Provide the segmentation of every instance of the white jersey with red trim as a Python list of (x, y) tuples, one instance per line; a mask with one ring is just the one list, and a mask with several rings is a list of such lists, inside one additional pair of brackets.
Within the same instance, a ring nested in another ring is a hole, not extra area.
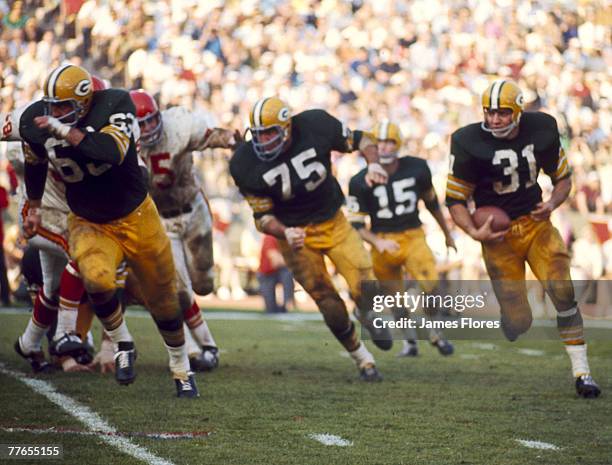
[(161, 112), (163, 124), (162, 135), (158, 143), (152, 146), (140, 145), (140, 155), (145, 162), (149, 171), (150, 181), (150, 192), (158, 208), (162, 213), (182, 207), (192, 202), (200, 188), (199, 182), (194, 171), (192, 152), (206, 149), (213, 146), (215, 132), (213, 116), (208, 113), (201, 111), (191, 111), (183, 107), (173, 107)]

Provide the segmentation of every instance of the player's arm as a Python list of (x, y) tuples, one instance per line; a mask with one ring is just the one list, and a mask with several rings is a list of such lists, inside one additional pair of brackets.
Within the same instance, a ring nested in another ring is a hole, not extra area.
[(549, 200), (538, 203), (531, 213), (532, 218), (538, 221), (545, 220), (549, 218), (553, 210), (559, 207), (568, 197), (570, 193), (572, 185), (571, 177), (566, 177), (555, 183)]
[(347, 153), (355, 151), (359, 151), (366, 160), (368, 164), (368, 172), (366, 178), (367, 185), (378, 184), (385, 184), (388, 179), (388, 174), (378, 162), (378, 151), (376, 138), (371, 133), (360, 130), (351, 131), (347, 126), (337, 119), (324, 111), (320, 110), (321, 114), (319, 123), (324, 130), (329, 132), (329, 136), (332, 143), (332, 149), (340, 152)]
[(28, 213), (23, 222), (23, 228), (25, 236), (29, 238), (36, 234), (41, 222), (41, 218), (40, 209), (45, 188), (46, 180), (48, 169), (48, 155), (45, 147), (41, 144), (28, 144), (24, 142), (22, 145), (24, 153), (24, 178), (29, 206)]
[(48, 116), (40, 116), (35, 118), (36, 125), (42, 129), (47, 129), (49, 133), (57, 139), (64, 140), (77, 149), (85, 156), (92, 159), (114, 165), (118, 165), (122, 163), (129, 150), (132, 137), (136, 141), (138, 134), (133, 131), (138, 131), (136, 122), (134, 105), (127, 93), (115, 106), (107, 124), (97, 131), (86, 131), (63, 124), (56, 118)]
[(190, 114), (191, 126), (191, 134), (188, 146), (188, 150), (195, 151), (201, 151), (210, 148), (228, 148), (232, 149), (243, 139), (238, 131), (233, 131), (228, 129), (216, 127), (216, 123), (211, 115), (201, 111), (197, 111)]
[(43, 197), (48, 169), (48, 155), (46, 149), (42, 144), (29, 143), (23, 143), (22, 146), (24, 153), (24, 178), (27, 196), (29, 201), (30, 207), (35, 208), (40, 207), (42, 197)]
[(456, 246), (445, 218), (442, 212), (440, 204), (435, 189), (432, 187), (426, 191), (422, 196), (425, 205), (436, 221), (443, 232), (445, 238), (446, 246), (456, 250)]
[(270, 197), (241, 190), (253, 212), (256, 229), (264, 234), (268, 234), (280, 239), (287, 241), (294, 250), (298, 250), (304, 246), (305, 232), (303, 228), (293, 227), (288, 227), (281, 222), (273, 213), (274, 202)]
[(545, 172), (551, 179), (554, 185), (552, 193), (548, 201), (538, 203), (535, 208), (531, 213), (532, 218), (538, 221), (545, 220), (549, 218), (553, 210), (559, 207), (568, 197), (570, 193), (572, 185), (571, 178), (572, 171), (567, 159), (567, 155), (561, 145), (555, 118), (550, 117), (551, 144), (543, 153), (543, 168)]
[(493, 232), (491, 227), (493, 216), (489, 217), (485, 223), (479, 228), (476, 227), (468, 210), (467, 205), (468, 200), (471, 198), (476, 186), (477, 178), (475, 162), (459, 142), (457, 133), (454, 133), (451, 138), (451, 150), (449, 171), (446, 189), (446, 203), (454, 223), (471, 237), (475, 240), (483, 242), (501, 239), (508, 231)]

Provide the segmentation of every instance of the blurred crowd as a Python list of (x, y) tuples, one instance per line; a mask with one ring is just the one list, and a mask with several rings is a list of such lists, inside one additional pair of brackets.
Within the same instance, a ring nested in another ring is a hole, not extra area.
[[(219, 126), (245, 129), (250, 107), (259, 97), (277, 95), (289, 102), (295, 112), (314, 107), (324, 108), (354, 128), (368, 129), (385, 116), (399, 124), (405, 139), (402, 152), (428, 159), (440, 198), (444, 191), (450, 135), (458, 127), (482, 119), (479, 95), (494, 76), (515, 78), (524, 91), (527, 109), (547, 111), (556, 117), (574, 173), (575, 188), (570, 201), (556, 212), (554, 220), (572, 249), (576, 278), (612, 277), (612, 108), (612, 6), (606, 1), (493, 0), (317, 0), (205, 0), (85, 0), (0, 0), (0, 110), (5, 111), (38, 97), (41, 84), (49, 70), (66, 60), (82, 65), (117, 87), (144, 88), (157, 96), (162, 108), (175, 105), (204, 108), (216, 116)], [(228, 152), (205, 152), (196, 162), (215, 215), (215, 253), (219, 268), (219, 293), (239, 299), (256, 281), (261, 238), (254, 229), (246, 203), (242, 201), (227, 172)], [(432, 247), (439, 255), (440, 262), (454, 277), (475, 278), (484, 276), (479, 245), (458, 233), (459, 253), (446, 253), (442, 236), (423, 212)], [(337, 159), (337, 175), (343, 185), (364, 164), (357, 155)]]

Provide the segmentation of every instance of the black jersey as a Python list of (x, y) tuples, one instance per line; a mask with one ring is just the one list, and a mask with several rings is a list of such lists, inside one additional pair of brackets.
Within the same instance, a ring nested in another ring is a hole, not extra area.
[(364, 169), (351, 178), (349, 186), (348, 208), (350, 213), (357, 214), (366, 214), (370, 216), (371, 230), (376, 233), (381, 232), (397, 232), (421, 226), (417, 205), (420, 198), (433, 187), (430, 170), (425, 160), (410, 156), (406, 156), (398, 159), (398, 168), (389, 178), (387, 184), (383, 185), (367, 186), (365, 179), (368, 169)]
[(556, 121), (552, 116), (539, 112), (523, 114), (520, 123), (519, 132), (516, 138), (510, 140), (497, 138), (482, 129), (479, 123), (471, 124), (454, 132), (451, 137), (451, 160), (446, 195), (446, 205), (464, 202), (472, 195), (477, 207), (488, 205), (500, 207), (513, 219), (531, 212), (542, 199), (542, 193), (536, 179), (541, 169), (556, 182), (571, 174), (564, 151), (561, 147)]
[(230, 172), (235, 182), (253, 210), (256, 219), (266, 214), (272, 214), (287, 226), (302, 226), (313, 223), (320, 223), (334, 216), (344, 201), (344, 197), (336, 178), (332, 175), (331, 160), (331, 151), (349, 152), (353, 150), (353, 134), (338, 120), (322, 110), (308, 110), (292, 117), (291, 142), (287, 150), (271, 161), (263, 161), (258, 158), (250, 142), (245, 142), (238, 147), (230, 162)]
[[(101, 223), (108, 222), (125, 216), (134, 210), (144, 199), (147, 193), (146, 181), (138, 165), (134, 131), (138, 131), (135, 115), (135, 109), (128, 92), (118, 89), (109, 89), (94, 93), (92, 104), (87, 115), (78, 122), (77, 127), (85, 133), (85, 137), (78, 146), (73, 147), (65, 141), (56, 139), (45, 129), (38, 129), (34, 123), (34, 118), (45, 114), (43, 101), (33, 103), (21, 115), (19, 124), (21, 137), (31, 148), (35, 156), (42, 161), (49, 160), (61, 176), (66, 185), (66, 195), (69, 208), (76, 214), (92, 222)], [(28, 189), (28, 196), (35, 199), (42, 194), (43, 187), (32, 177), (28, 180), (28, 172), (26, 163), (26, 185)]]

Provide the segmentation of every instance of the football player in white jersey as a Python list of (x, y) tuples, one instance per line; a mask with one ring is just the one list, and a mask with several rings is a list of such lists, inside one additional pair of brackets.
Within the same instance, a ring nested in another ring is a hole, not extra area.
[(160, 112), (156, 102), (150, 94), (141, 89), (131, 91), (130, 95), (136, 107), (136, 114), (140, 125), (139, 154), (146, 164), (149, 172), (149, 191), (157, 207), (171, 242), (176, 270), (180, 305), (183, 310), (185, 322), (200, 348), (193, 346), (190, 350), (190, 362), (193, 370), (209, 370), (218, 366), (218, 348), (194, 298), (194, 293), (204, 296), (212, 292), (214, 284), (212, 238), (212, 218), (209, 206), (194, 171), (193, 152), (213, 148), (232, 148), (240, 136), (229, 130), (214, 127), (214, 121), (211, 115), (199, 110), (191, 111), (184, 107), (173, 107)]

